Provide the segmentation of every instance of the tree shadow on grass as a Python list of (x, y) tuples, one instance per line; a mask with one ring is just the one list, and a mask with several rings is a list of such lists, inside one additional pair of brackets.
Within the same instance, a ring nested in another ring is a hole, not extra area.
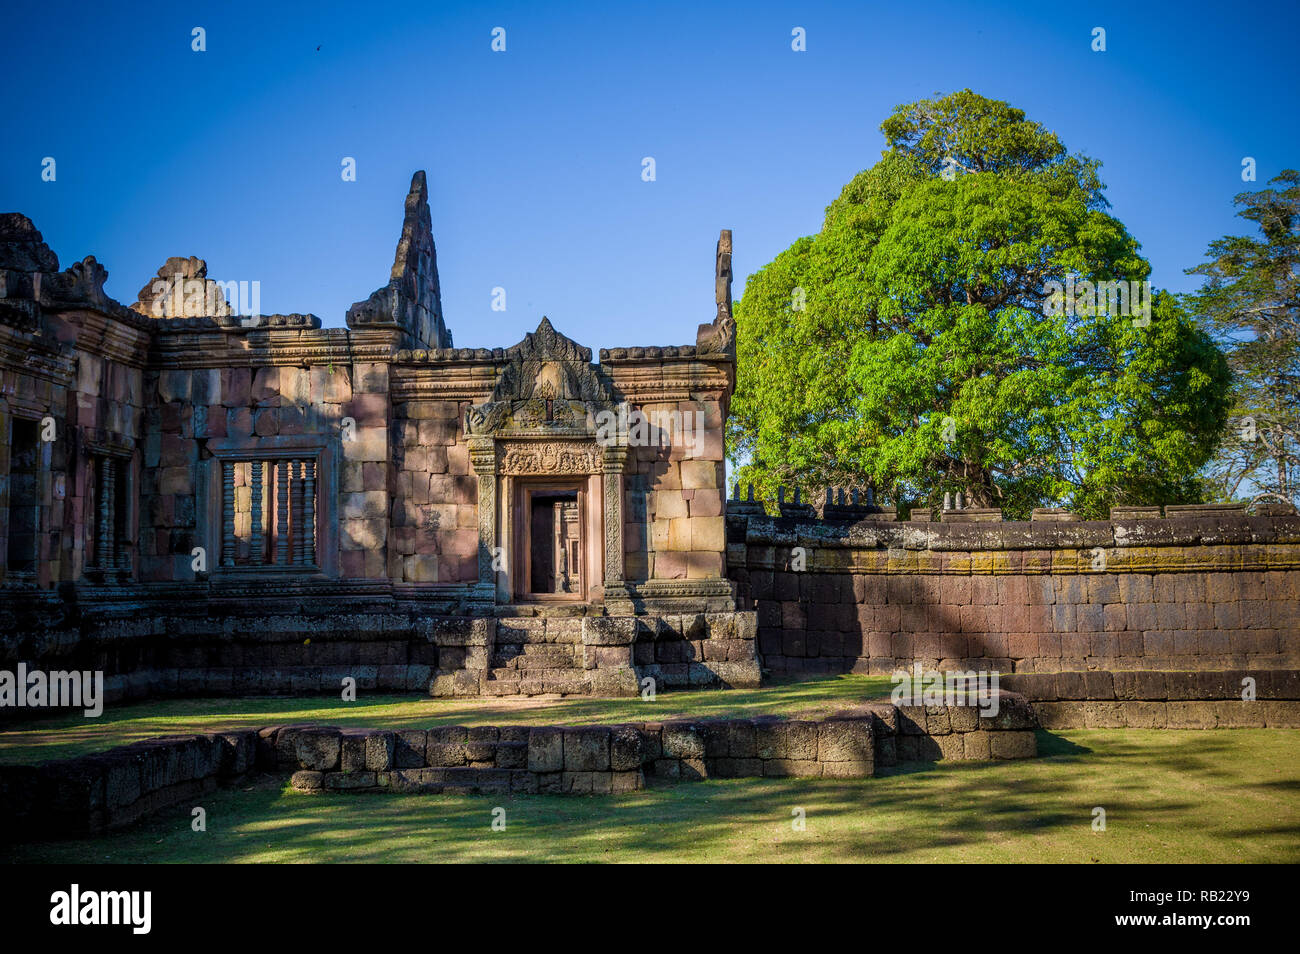
[[(1177, 754), (1158, 740), (1127, 740), (1109, 732), (1086, 753), (1051, 759), (973, 763), (907, 763), (869, 779), (739, 779), (661, 785), (621, 796), (477, 796), (354, 794), (300, 795), (274, 780), (203, 796), (210, 831), (201, 835), (189, 831), (190, 806), (177, 807), (123, 832), (97, 839), (18, 847), (12, 860), (134, 861), (139, 862), (250, 861), (456, 862), (461, 861), (745, 861), (1093, 860), (1297, 860), (1295, 829), (1277, 811), (1294, 812), (1295, 779), (1253, 784), (1269, 796), (1247, 806), (1259, 825), (1232, 814), (1244, 810), (1240, 794), (1253, 783), (1224, 787), (1201, 767), (1186, 775)], [(1092, 808), (1105, 806), (1111, 835), (1091, 832)], [(493, 808), (506, 809), (506, 831), (492, 831)], [(806, 818), (806, 830), (794, 831), (792, 820)], [(1200, 786), (1195, 794), (1179, 781)]]

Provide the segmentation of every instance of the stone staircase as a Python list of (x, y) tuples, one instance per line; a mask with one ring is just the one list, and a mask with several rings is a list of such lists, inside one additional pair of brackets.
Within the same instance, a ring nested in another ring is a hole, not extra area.
[(437, 663), (430, 685), (431, 696), (634, 696), (648, 687), (656, 690), (756, 687), (761, 675), (755, 646), (756, 614), (752, 612), (626, 616), (573, 615), (545, 612), (535, 615), (427, 621), (427, 638), (437, 646)]
[(489, 666), (483, 686), (486, 694), (495, 696), (518, 695), (590, 695), (593, 691), (592, 672), (586, 668), (582, 632), (582, 619), (574, 617), (537, 616), (531, 617), (499, 618), (496, 622), (495, 644), (489, 658)]

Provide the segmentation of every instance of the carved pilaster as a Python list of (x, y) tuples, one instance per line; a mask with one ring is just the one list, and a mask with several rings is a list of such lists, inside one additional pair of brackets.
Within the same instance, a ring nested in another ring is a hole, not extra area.
[(604, 589), (606, 604), (627, 602), (629, 598), (624, 576), (623, 511), (623, 490), (624, 474), (629, 448), (625, 445), (610, 445), (604, 447), (602, 456), (603, 478), (604, 563), (605, 569)]
[(496, 589), (493, 557), (497, 547), (496, 455), (495, 442), (490, 438), (470, 438), (469, 445), (471, 465), (478, 478), (478, 498), (477, 502), (479, 535), (477, 560), (478, 572), (476, 591), (481, 598), (494, 602)]

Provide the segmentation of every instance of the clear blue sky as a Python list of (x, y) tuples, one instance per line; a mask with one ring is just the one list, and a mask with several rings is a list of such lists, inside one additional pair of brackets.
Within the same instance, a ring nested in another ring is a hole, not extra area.
[[(1101, 158), (1113, 209), (1143, 244), (1157, 285), (1185, 291), (1209, 241), (1236, 228), (1231, 197), (1300, 162), (1295, 44), (1300, 18), (1297, 2), (1170, 3), (944, 2), (548, 4), (347, 3), (7, 4), (2, 67), (7, 106), (0, 113), (0, 210), (30, 214), (65, 266), (93, 252), (110, 272), (108, 291), (128, 305), (169, 254), (206, 257), (211, 278), (261, 281), (262, 312), (312, 312), (339, 327), (347, 307), (387, 281), (411, 172), (427, 169), (446, 316), (460, 346), (509, 346), (547, 314), (561, 331), (590, 346), (693, 343), (696, 325), (713, 317), (713, 249), (719, 227), (733, 228), (738, 297), (745, 278), (799, 236), (818, 230), (825, 205), (883, 148), (878, 126), (895, 104), (965, 87), (1015, 104), (1061, 136), (1069, 148)], [(1243, 155), (1258, 159), (1258, 183), (1249, 187), (1239, 178)], [(340, 180), (342, 157), (357, 159), (358, 182)], [(1107, 53), (1089, 49), (1094, 26), (1107, 29)], [(490, 310), (492, 287), (507, 289), (507, 312)], [(807, 30), (807, 53), (791, 52), (791, 29)], [(507, 52), (491, 52), (491, 29), (506, 28)], [(41, 160), (57, 159), (57, 182), (41, 182)], [(207, 52), (190, 51), (194, 26), (206, 28)], [(657, 182), (641, 181), (643, 156), (656, 158)]]

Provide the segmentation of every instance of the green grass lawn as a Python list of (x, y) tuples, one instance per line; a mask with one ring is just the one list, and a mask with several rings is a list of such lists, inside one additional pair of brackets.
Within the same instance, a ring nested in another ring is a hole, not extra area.
[(157, 736), (292, 723), (394, 729), (457, 725), (579, 724), (660, 721), (672, 718), (807, 714), (812, 717), (875, 699), (887, 699), (892, 685), (888, 676), (842, 675), (765, 686), (761, 689), (659, 693), (654, 701), (578, 697), (562, 699), (494, 698), (433, 699), (416, 695), (360, 695), (357, 702), (347, 703), (336, 697), (274, 698), (219, 698), (162, 700), (107, 708), (97, 720), (72, 715), (0, 724), (0, 764), (31, 764), (48, 759), (67, 758)]
[[(1300, 862), (1300, 730), (1111, 730), (1039, 732), (1040, 759), (989, 763), (941, 763), (861, 780), (730, 780), (666, 785), (624, 796), (503, 798), (482, 796), (300, 795), (271, 780), (204, 796), (208, 832), (190, 831), (190, 805), (177, 806), (126, 831), (89, 840), (12, 847), (6, 859), (21, 862), (346, 862), (563, 861), (671, 862), (844, 861), (913, 862)], [(490, 826), (494, 806), (506, 808), (507, 829), (496, 833)], [(1107, 831), (1092, 831), (1094, 806), (1107, 810)], [(792, 810), (806, 813), (806, 831), (792, 830)]]
[(888, 676), (828, 676), (752, 689), (705, 690), (694, 693), (659, 693), (653, 701), (576, 697), (564, 699), (494, 698), (431, 699), (425, 695), (360, 694), (356, 702), (343, 702), (339, 697), (167, 699), (106, 708), (98, 720), (76, 714), (0, 724), (0, 764), (28, 764), (92, 753), (145, 738), (195, 732), (306, 723), (380, 729), (432, 728), (436, 725), (612, 724), (698, 717), (777, 715), (821, 715), (875, 699), (888, 699), (892, 685)]

